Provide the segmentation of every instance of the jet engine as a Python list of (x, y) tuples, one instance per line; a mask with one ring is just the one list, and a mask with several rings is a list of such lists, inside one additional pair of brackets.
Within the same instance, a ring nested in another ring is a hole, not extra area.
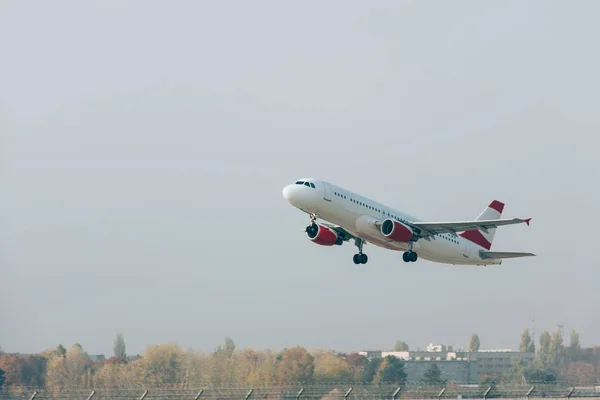
[(333, 230), (325, 226), (313, 223), (306, 227), (306, 233), (308, 238), (313, 242), (320, 245), (326, 246), (341, 245), (343, 241), (341, 237)]
[(399, 242), (410, 242), (413, 237), (414, 233), (412, 229), (408, 226), (402, 223), (392, 219), (387, 219), (382, 222), (381, 228), (381, 232), (383, 236), (389, 239)]

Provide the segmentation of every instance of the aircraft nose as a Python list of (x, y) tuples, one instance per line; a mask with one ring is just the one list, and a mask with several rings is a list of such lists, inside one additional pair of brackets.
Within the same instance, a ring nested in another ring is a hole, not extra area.
[(291, 203), (293, 200), (294, 185), (288, 185), (284, 187), (282, 191), (283, 196), (287, 201)]

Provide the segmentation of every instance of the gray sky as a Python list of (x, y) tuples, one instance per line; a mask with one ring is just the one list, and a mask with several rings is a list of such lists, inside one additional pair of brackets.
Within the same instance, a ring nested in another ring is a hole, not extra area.
[[(350, 351), (365, 348), (391, 348), (397, 338), (421, 349), (431, 342), (466, 346), (472, 332), (478, 332), (483, 348), (517, 348), (522, 329), (554, 330), (559, 322), (580, 332), (583, 345), (600, 344), (597, 244), (598, 176), (600, 61), (597, 50), (599, 2), (593, 1), (412, 2), (388, 1), (271, 2), (116, 1), (91, 2), (3, 2), (0, 6), (0, 130), (1, 138), (0, 201), (0, 345), (7, 351), (34, 352), (79, 341), (89, 352), (110, 354), (116, 332), (123, 331), (130, 354), (144, 351), (146, 345), (172, 341), (209, 352), (230, 335), (239, 347), (280, 348), (296, 345)], [(493, 198), (506, 202), (505, 217), (533, 217), (531, 225), (499, 228), (492, 249), (535, 252), (539, 257), (505, 262), (501, 268), (454, 267), (423, 261), (405, 265), (400, 254), (368, 246), (369, 264), (356, 267), (353, 263), (354, 245), (326, 249), (308, 242), (302, 231), (309, 219), (282, 199), (281, 188), (299, 177), (323, 178), (423, 219), (448, 220), (475, 218)]]

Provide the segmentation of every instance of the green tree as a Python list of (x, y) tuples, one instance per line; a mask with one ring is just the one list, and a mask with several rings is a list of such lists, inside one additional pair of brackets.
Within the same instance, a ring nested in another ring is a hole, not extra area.
[(424, 372), (423, 379), (424, 383), (431, 385), (437, 385), (444, 384), (445, 382), (441, 377), (441, 371), (437, 365), (436, 363), (432, 363), (428, 369)]
[(219, 345), (215, 351), (215, 355), (222, 355), (226, 357), (231, 358), (233, 355), (234, 351), (236, 347), (234, 342), (231, 338), (227, 337), (226, 336), (224, 346)]
[(509, 383), (521, 383), (525, 375), (526, 371), (528, 367), (527, 363), (520, 357), (512, 361), (511, 366), (505, 373), (503, 377), (503, 381)]
[(531, 335), (530, 334), (529, 329), (525, 329), (523, 332), (519, 349), (520, 349), (520, 352), (527, 353), (535, 353), (535, 343)]
[(383, 360), (382, 358), (375, 358), (373, 359), (368, 359), (363, 371), (362, 378), (363, 383), (372, 383)]
[(122, 333), (118, 333), (114, 342), (113, 351), (114, 356), (121, 359), (126, 359), (126, 346), (123, 335)]
[(550, 367), (551, 363), (552, 341), (551, 335), (547, 330), (541, 333), (539, 341), (540, 341), (540, 347), (536, 356), (536, 368), (541, 369)]
[(385, 383), (404, 384), (406, 380), (407, 375), (404, 369), (404, 364), (401, 360), (396, 357), (392, 356), (386, 356), (383, 360), (378, 369), (377, 375), (375, 377), (373, 383)]
[(561, 331), (558, 330), (552, 334), (551, 344), (550, 359), (551, 366), (554, 368), (559, 368), (562, 366), (564, 359), (564, 353), (563, 336)]
[(5, 374), (4, 370), (0, 369), (0, 392), (2, 389), (4, 384), (6, 377), (5, 379)]
[(575, 330), (571, 330), (570, 337), (570, 348), (569, 346), (570, 357), (571, 361), (575, 362), (580, 360), (581, 354), (581, 347), (579, 339), (579, 335)]
[(551, 384), (556, 383), (556, 373), (552, 370), (548, 368), (534, 368), (525, 370), (525, 377), (528, 384)]
[(477, 334), (475, 333), (473, 333), (470, 340), (469, 347), (469, 351), (472, 352), (476, 352), (479, 350), (480, 346), (480, 340)]
[(397, 340), (394, 349), (396, 351), (409, 351), (409, 347), (406, 342), (399, 340)]
[(56, 355), (62, 357), (66, 357), (67, 350), (66, 350), (62, 344), (59, 344), (55, 350), (53, 351), (53, 355)]

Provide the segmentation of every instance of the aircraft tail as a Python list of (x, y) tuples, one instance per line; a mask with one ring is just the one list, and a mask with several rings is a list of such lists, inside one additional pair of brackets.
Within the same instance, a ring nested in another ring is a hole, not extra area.
[[(496, 230), (495, 226), (487, 229), (475, 230), (469, 230), (461, 233), (458, 235), (490, 251)], [(477, 219), (478, 220), (495, 220), (501, 218), (505, 203), (495, 200), (490, 203), (486, 209), (481, 212)]]

